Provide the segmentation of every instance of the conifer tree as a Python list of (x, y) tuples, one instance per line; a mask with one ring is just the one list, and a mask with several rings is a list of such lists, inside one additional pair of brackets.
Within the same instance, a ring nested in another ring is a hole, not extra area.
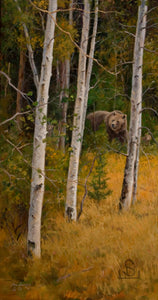
[(106, 197), (112, 192), (108, 189), (107, 182), (108, 178), (106, 176), (106, 170), (105, 172), (106, 166), (106, 160), (104, 156), (102, 155), (101, 155), (96, 159), (97, 165), (95, 169), (95, 172), (93, 176), (92, 180), (89, 184), (89, 185), (91, 188), (92, 189), (88, 191), (88, 196), (89, 194), (90, 198), (95, 199), (98, 203), (102, 200), (106, 199)]

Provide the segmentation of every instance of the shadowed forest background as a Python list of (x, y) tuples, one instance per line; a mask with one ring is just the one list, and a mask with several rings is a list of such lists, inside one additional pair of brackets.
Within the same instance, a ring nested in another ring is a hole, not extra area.
[[(72, 136), (74, 108), (77, 90), (78, 53), (83, 22), (82, 20), (84, 3), (79, 1), (75, 2), (73, 9), (69, 10), (70, 1), (58, 1), (57, 24), (55, 29), (52, 74), (49, 91), (46, 149), (45, 189), (41, 225), (41, 259), (32, 260), (27, 254), (28, 213), (30, 204), (31, 166), (32, 160), (34, 125), (37, 94), (29, 61), (28, 52), (22, 24), (25, 23), (28, 29), (37, 69), (40, 70), (46, 20), (48, 1), (37, 0), (33, 2), (41, 11), (27, 1), (18, 1), (21, 11), (17, 7), (16, 1), (4, 0), (1, 4), (1, 50), (0, 61), (1, 67), (0, 96), (0, 299), (68, 300), (84, 300), (144, 299), (157, 300), (158, 288), (158, 187), (157, 183), (158, 165), (157, 147), (158, 143), (158, 29), (157, 21), (158, 17), (157, 0), (151, 0), (148, 4), (147, 22), (143, 68), (143, 95), (142, 132), (138, 180), (137, 200), (129, 211), (121, 213), (118, 209), (124, 172), (127, 147), (116, 139), (109, 143), (104, 124), (100, 126), (99, 131), (93, 132), (88, 121), (86, 121), (79, 167), (77, 202), (77, 211), (79, 214), (83, 203), (83, 209), (78, 222), (68, 222), (65, 218), (66, 187)], [(126, 114), (129, 128), (133, 53), (139, 1), (126, 1), (111, 0), (99, 2), (98, 25), (95, 46), (95, 52), (89, 92), (87, 113), (99, 110), (113, 111), (119, 110)], [(65, 85), (65, 61), (70, 58), (70, 79), (69, 90)], [(95, 1), (91, 1), (90, 28), (90, 41), (92, 36)], [(63, 122), (63, 110), (66, 102), (67, 108), (66, 122)], [(70, 23), (70, 10), (72, 14)]]

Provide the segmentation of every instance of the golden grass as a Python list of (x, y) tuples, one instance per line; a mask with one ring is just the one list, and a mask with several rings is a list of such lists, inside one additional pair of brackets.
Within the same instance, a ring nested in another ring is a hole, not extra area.
[[(117, 155), (107, 155), (108, 162), (106, 167), (108, 180), (108, 187), (112, 190), (112, 194), (101, 201), (99, 205), (87, 197), (84, 204), (83, 212), (78, 223), (67, 223), (62, 213), (57, 213), (55, 218), (50, 218), (48, 223), (49, 231), (46, 240), (43, 236), (42, 243), (42, 260), (33, 262), (26, 261), (23, 249), (24, 243), (21, 239), (21, 245), (14, 245), (12, 251), (8, 251), (8, 259), (4, 260), (9, 269), (9, 279), (17, 285), (14, 288), (14, 295), (9, 294), (10, 299), (43, 300), (47, 299), (54, 300), (98, 300), (96, 299), (104, 300), (120, 299), (129, 300), (141, 300), (145, 299), (154, 300), (158, 300), (158, 187), (157, 183), (158, 169), (158, 156), (152, 156), (148, 157), (143, 156), (140, 160), (137, 201), (128, 213), (118, 213), (118, 205), (123, 177), (125, 158)], [(87, 167), (81, 172), (81, 178), (86, 177), (89, 171)], [(81, 187), (79, 193), (79, 204), (82, 198), (85, 188)], [(135, 265), (130, 265), (132, 269), (127, 269), (125, 265), (127, 260)], [(5, 236), (3, 231), (2, 239), (4, 244)], [(6, 299), (3, 292), (1, 300)], [(20, 257), (20, 263), (17, 258), (17, 252)], [(11, 289), (11, 285), (6, 284), (8, 289)], [(20, 286), (20, 281), (23, 281), (23, 286)], [(129, 271), (133, 272), (131, 277)]]

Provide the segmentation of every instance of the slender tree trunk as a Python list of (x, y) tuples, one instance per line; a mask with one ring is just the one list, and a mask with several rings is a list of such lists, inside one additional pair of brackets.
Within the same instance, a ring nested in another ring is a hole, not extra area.
[[(65, 152), (65, 144), (66, 132), (67, 116), (68, 102), (70, 82), (70, 55), (69, 53), (69, 58), (64, 61), (64, 66), (65, 76), (62, 76), (62, 79), (63, 85), (61, 85), (62, 90), (61, 92), (63, 97), (67, 98), (67, 99), (66, 103), (65, 101), (61, 104), (62, 110), (62, 119), (59, 124), (59, 136), (60, 134), (59, 141), (59, 148), (64, 154)], [(72, 10), (70, 10), (69, 15), (69, 24), (72, 25), (73, 21), (73, 15)], [(73, 6), (73, 0), (70, 0), (69, 8), (71, 9)], [(59, 101), (62, 102), (62, 99)]]
[[(59, 123), (59, 136), (60, 134), (59, 141), (59, 148), (64, 154), (65, 152), (65, 145), (66, 131), (67, 117), (68, 101), (68, 97), (69, 93), (68, 93), (70, 78), (70, 60), (65, 60), (64, 65), (64, 71), (65, 69), (64, 78), (63, 77), (64, 84), (63, 89), (61, 93), (62, 93), (62, 97), (60, 101), (61, 101), (61, 110), (62, 108), (61, 114), (61, 118), (62, 118), (60, 122)], [(67, 98), (67, 101), (62, 103), (63, 97), (66, 98)]]
[(57, 58), (56, 72), (56, 85), (57, 93), (59, 91), (60, 85), (60, 76), (59, 65), (59, 61)]
[(132, 203), (133, 205), (136, 201), (137, 191), (137, 184), (138, 176), (139, 160), (140, 145), (141, 137), (141, 133), (142, 117), (141, 109), (142, 107), (142, 101), (139, 106), (140, 115), (139, 116), (139, 121), (138, 138), (136, 154), (136, 158), (134, 168), (134, 175), (133, 192)]
[[(55, 23), (48, 13), (47, 19), (42, 60), (41, 69), (40, 79), (37, 92), (37, 100), (38, 104), (36, 108), (35, 125), (34, 138), (33, 147), (32, 170), (31, 190), (30, 201), (29, 217), (28, 224), (28, 254), (40, 257), (41, 253), (40, 243), (41, 229), (41, 219), (43, 199), (44, 194), (45, 180), (45, 156), (47, 125), (47, 117), (48, 95), (52, 69), (52, 55), (53, 51), (54, 37)], [(57, 0), (49, 0), (49, 13), (57, 10)], [(56, 12), (53, 14), (53, 18), (56, 19)]]
[(126, 161), (122, 190), (119, 208), (125, 210), (129, 209), (131, 205), (133, 193), (133, 190), (136, 186), (137, 174), (138, 170), (139, 154), (139, 148), (141, 131), (140, 130), (141, 118), (142, 96), (142, 78), (143, 56), (143, 52), (145, 36), (146, 28), (146, 15), (147, 9), (146, 0), (141, 0), (141, 4), (139, 8), (136, 34), (134, 52), (134, 56), (133, 73), (132, 82), (131, 105), (131, 113), (129, 133), (128, 148), (128, 155)]
[(82, 120), (83, 111), (84, 107), (85, 91), (86, 64), (86, 57), (88, 41), (89, 33), (90, 11), (90, 7), (89, 0), (84, 0), (83, 26), (82, 31), (80, 50), (79, 57), (78, 72), (77, 91), (77, 95), (75, 104), (73, 124), (73, 128), (71, 145), (72, 151), (70, 155), (69, 167), (67, 183), (67, 190), (66, 207), (65, 212), (68, 219), (76, 221), (77, 215), (76, 208), (77, 196), (78, 174), (79, 161), (81, 144)]
[[(26, 58), (25, 54), (21, 49), (20, 51), (20, 59), (19, 66), (18, 83), (18, 90), (22, 91), (23, 89), (24, 80), (25, 64)], [(21, 95), (18, 91), (17, 93), (16, 106), (16, 112), (19, 113), (21, 112), (21, 98), (22, 100)], [(19, 129), (21, 129), (21, 127), (20, 116), (17, 116), (17, 124)]]
[[(87, 70), (86, 77), (85, 91), (84, 106), (82, 117), (82, 127), (81, 136), (83, 140), (83, 138), (85, 125), (85, 121), (87, 109), (88, 98), (90, 85), (90, 81), (92, 72), (93, 61), (95, 48), (96, 36), (97, 32), (98, 20), (98, 0), (95, 0), (95, 16), (94, 18), (93, 31), (90, 46), (90, 50), (89, 54)], [(82, 144), (81, 142), (81, 146), (82, 148)]]
[[(7, 80), (4, 88), (5, 92), (4, 94), (6, 98), (7, 94), (8, 82), (8, 80)], [(7, 73), (9, 77), (10, 75), (10, 68), (11, 64), (9, 61), (8, 66), (8, 70)]]
[(64, 99), (67, 95), (66, 90), (66, 75), (67, 77), (66, 71), (67, 73), (66, 66), (66, 59), (64, 62), (60, 62), (60, 86), (61, 90), (60, 93), (60, 97), (59, 102), (61, 110), (61, 119), (59, 122), (58, 133), (59, 131), (59, 140), (58, 147), (64, 154), (65, 152), (65, 141), (66, 129), (66, 125), (67, 107), (67, 102), (63, 101), (63, 97)]

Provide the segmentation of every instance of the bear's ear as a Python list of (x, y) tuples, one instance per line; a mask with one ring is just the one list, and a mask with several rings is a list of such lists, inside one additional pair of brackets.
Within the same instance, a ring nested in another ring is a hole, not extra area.
[(126, 117), (127, 116), (123, 115), (122, 119), (125, 119)]
[(116, 114), (115, 110), (113, 113), (114, 117)]

